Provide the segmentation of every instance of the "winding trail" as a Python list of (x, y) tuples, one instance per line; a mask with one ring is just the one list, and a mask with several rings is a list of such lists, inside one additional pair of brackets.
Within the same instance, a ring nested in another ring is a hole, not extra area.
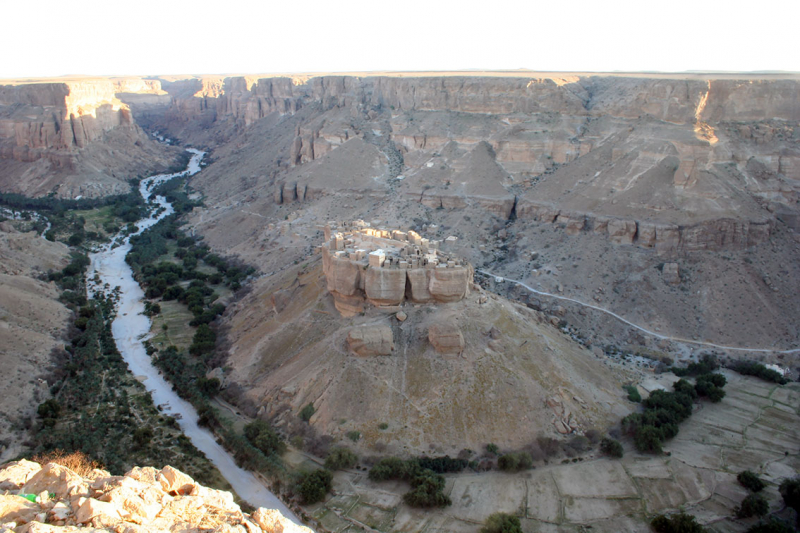
[(507, 278), (484, 270), (476, 269), (475, 271), (485, 276), (494, 278), (500, 281), (506, 281), (523, 287), (533, 293), (539, 295), (573, 303), (607, 314), (628, 325), (642, 332), (659, 339), (726, 350), (736, 351), (766, 353), (787, 354), (800, 353), (800, 348), (781, 350), (765, 348), (736, 347), (717, 344), (709, 342), (699, 341), (661, 334), (647, 329), (632, 322), (617, 314), (610, 310), (581, 301), (576, 299), (549, 293), (535, 289), (520, 281)]

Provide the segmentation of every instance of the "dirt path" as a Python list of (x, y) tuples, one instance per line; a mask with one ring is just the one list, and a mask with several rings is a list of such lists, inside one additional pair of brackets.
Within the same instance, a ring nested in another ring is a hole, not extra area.
[(728, 346), (702, 341), (697, 341), (673, 336), (665, 335), (649, 330), (626, 319), (610, 310), (587, 303), (571, 298), (540, 291), (531, 287), (520, 281), (507, 278), (487, 271), (476, 269), (476, 272), (500, 281), (505, 281), (516, 284), (538, 295), (549, 297), (564, 301), (568, 301), (607, 314), (628, 325), (642, 332), (655, 337), (659, 339), (726, 350), (751, 352), (785, 354), (800, 353), (800, 348), (781, 350), (766, 348), (736, 347)]

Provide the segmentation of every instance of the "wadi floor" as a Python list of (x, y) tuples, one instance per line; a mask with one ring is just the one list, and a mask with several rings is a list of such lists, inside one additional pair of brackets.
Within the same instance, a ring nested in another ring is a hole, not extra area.
[[(646, 520), (655, 514), (684, 509), (715, 532), (744, 532), (755, 520), (736, 520), (732, 511), (748, 493), (735, 479), (737, 473), (748, 468), (756, 472), (769, 484), (764, 492), (771, 505), (771, 512), (783, 507), (777, 488), (782, 479), (797, 475), (799, 463), (798, 444), (800, 440), (800, 385), (792, 384), (781, 387), (727, 372), (726, 398), (719, 404), (701, 403), (690, 420), (681, 425), (680, 434), (664, 448), (670, 455), (656, 456), (638, 454), (627, 444), (625, 458), (618, 460), (589, 455), (582, 462), (563, 464), (557, 459), (546, 465), (518, 474), (495, 472), (448, 475), (447, 491), (454, 504), (444, 509), (426, 510), (412, 509), (402, 503), (402, 494), (409, 489), (404, 483), (372, 483), (363, 471), (340, 472), (336, 475), (334, 496), (308, 510), (326, 529), (337, 532), (367, 530), (406, 532), (476, 532), (488, 515), (500, 511), (516, 514), (521, 517), (525, 532), (569, 532), (590, 530), (594, 532), (638, 532), (647, 530)], [(661, 379), (668, 385), (675, 377), (666, 373)]]

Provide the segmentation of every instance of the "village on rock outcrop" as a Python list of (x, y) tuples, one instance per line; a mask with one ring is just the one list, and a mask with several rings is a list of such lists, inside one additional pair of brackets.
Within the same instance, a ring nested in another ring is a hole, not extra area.
[[(373, 228), (361, 219), (350, 223), (341, 223), (341, 228), (332, 222), (325, 226), (325, 243), (320, 246), (328, 290), (334, 299), (337, 310), (344, 316), (350, 316), (364, 311), (365, 302), (380, 307), (399, 306), (405, 299), (415, 303), (444, 302), (456, 302), (468, 295), (473, 279), (473, 270), (470, 264), (441, 250), (439, 241), (424, 238), (412, 230), (407, 232)], [(447, 237), (445, 246), (455, 241), (456, 237)]]

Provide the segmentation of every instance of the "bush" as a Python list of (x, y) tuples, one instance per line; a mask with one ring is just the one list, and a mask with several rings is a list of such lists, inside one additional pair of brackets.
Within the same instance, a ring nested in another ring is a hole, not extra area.
[(444, 494), (445, 482), (445, 478), (427, 469), (421, 471), (410, 480), (412, 490), (403, 496), (404, 502), (410, 506), (415, 507), (444, 507), (452, 503), (449, 497)]
[(771, 517), (768, 522), (761, 522), (752, 526), (746, 530), (746, 533), (792, 533), (798, 531), (789, 524), (775, 517)]
[(257, 420), (248, 424), (244, 428), (245, 438), (256, 448), (262, 452), (266, 456), (273, 454), (279, 455), (285, 452), (286, 446), (280, 437), (267, 422), (261, 420)]
[(611, 457), (618, 458), (622, 458), (624, 453), (623, 448), (620, 442), (616, 440), (609, 438), (604, 438), (600, 444), (600, 448), (602, 453)]
[(766, 381), (777, 383), (781, 385), (789, 383), (789, 379), (785, 378), (781, 373), (771, 369), (760, 363), (749, 361), (742, 361), (731, 364), (730, 368), (740, 374), (754, 376)]
[(688, 376), (697, 376), (710, 373), (719, 368), (719, 363), (716, 357), (710, 354), (704, 354), (699, 363), (691, 363), (685, 368), (672, 367), (671, 371), (677, 376), (683, 377)]
[(658, 533), (704, 533), (707, 531), (704, 527), (697, 523), (695, 517), (682, 512), (668, 517), (664, 515), (657, 515), (651, 522), (651, 526), (654, 531)]
[(84, 477), (88, 476), (94, 469), (103, 468), (102, 464), (89, 458), (85, 453), (78, 451), (67, 453), (61, 450), (55, 450), (50, 452), (38, 454), (32, 457), (31, 460), (38, 463), (43, 466), (49, 463), (54, 462), (71, 470), (77, 474)]
[(300, 475), (296, 489), (301, 498), (303, 503), (307, 505), (322, 501), (330, 490), (332, 486), (333, 475), (329, 470), (323, 469), (312, 471)]
[(354, 442), (356, 442), (361, 439), (361, 434), (360, 432), (355, 430), (351, 430), (346, 433), (347, 437)]
[(486, 519), (484, 526), (481, 530), (481, 533), (522, 533), (521, 523), (518, 517), (507, 513), (494, 513)]
[(622, 388), (629, 394), (627, 396), (628, 400), (639, 404), (642, 400), (641, 396), (637, 388), (633, 385), (626, 385)]
[(309, 422), (311, 417), (313, 416), (316, 411), (313, 405), (313, 403), (309, 403), (300, 410), (299, 416), (304, 422)]
[(758, 494), (750, 494), (745, 497), (740, 506), (734, 509), (735, 515), (739, 518), (746, 518), (754, 516), (765, 516), (769, 511), (769, 505), (765, 498)]
[(332, 470), (337, 470), (351, 468), (357, 464), (358, 460), (357, 455), (347, 448), (342, 447), (338, 447), (331, 450), (325, 460), (325, 468)]
[(740, 484), (752, 492), (759, 492), (765, 488), (766, 484), (754, 473), (748, 470), (742, 472), (737, 475), (737, 479)]
[(496, 444), (492, 443), (488, 443), (486, 446), (486, 451), (491, 454), (498, 455), (499, 451), (499, 447)]
[(800, 520), (800, 477), (793, 478), (787, 478), (782, 481), (779, 487), (779, 491), (783, 499), (785, 505), (795, 510), (798, 514), (798, 520)]

